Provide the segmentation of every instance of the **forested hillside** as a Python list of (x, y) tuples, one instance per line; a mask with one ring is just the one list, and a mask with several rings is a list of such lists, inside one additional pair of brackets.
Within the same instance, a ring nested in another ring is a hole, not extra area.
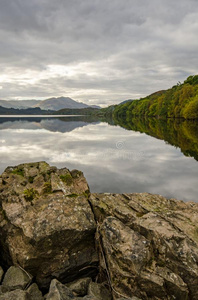
[(145, 116), (150, 117), (173, 118), (198, 119), (198, 75), (193, 75), (195, 76), (190, 76), (185, 80), (183, 84), (179, 83), (170, 89), (157, 92), (140, 100), (136, 100), (119, 105), (115, 107), (113, 114), (115, 118), (124, 117), (130, 118), (132, 116)]

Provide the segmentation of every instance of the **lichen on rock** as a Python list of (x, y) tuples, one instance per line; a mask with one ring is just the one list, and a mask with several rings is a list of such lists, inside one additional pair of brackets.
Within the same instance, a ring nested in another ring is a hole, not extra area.
[[(54, 167), (50, 167), (45, 161), (39, 163), (23, 164), (17, 167), (8, 167), (1, 176), (0, 188), (1, 192), (0, 197), (0, 241), (2, 248), (3, 265), (18, 264), (31, 273), (36, 279), (40, 286), (48, 287), (51, 279), (55, 277), (62, 280), (67, 280), (68, 277), (73, 278), (82, 273), (81, 269), (86, 267), (91, 273), (95, 272), (95, 266), (97, 263), (97, 255), (95, 249), (94, 237), (96, 226), (93, 214), (84, 193), (90, 190), (82, 172), (77, 176), (72, 177), (72, 173), (66, 168), (60, 170)], [(69, 184), (61, 179), (61, 176), (69, 175), (72, 178)], [(72, 193), (75, 197), (69, 197)], [(30, 176), (33, 180), (29, 180)]]
[[(45, 162), (18, 165), (17, 167), (8, 167), (0, 177), (0, 238), (1, 264), (5, 271), (11, 265), (16, 265), (4, 273), (0, 268), (0, 278), (4, 275), (3, 283), (0, 287), (0, 299), (13, 299), (13, 287), (21, 299), (31, 299), (37, 294), (39, 298), (43, 297), (39, 289), (49, 290), (46, 299), (95, 299), (99, 300), (112, 299), (171, 300), (198, 300), (198, 203), (186, 203), (173, 199), (167, 199), (159, 195), (154, 195), (146, 193), (120, 194), (90, 194), (89, 188), (83, 173), (77, 170), (70, 171), (65, 168), (59, 170), (55, 167), (51, 167)], [(27, 272), (33, 276), (33, 281), (26, 291), (21, 291), (17, 288), (24, 288), (27, 282), (22, 285), (9, 279), (10, 270), (14, 270), (23, 275)]]

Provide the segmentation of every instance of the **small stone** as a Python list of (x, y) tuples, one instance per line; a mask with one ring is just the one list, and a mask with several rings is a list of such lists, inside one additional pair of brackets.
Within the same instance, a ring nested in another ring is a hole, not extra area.
[(27, 290), (28, 294), (30, 295), (30, 299), (33, 300), (42, 300), (44, 299), (41, 292), (38, 287), (36, 283), (33, 283)]
[(111, 300), (112, 298), (110, 291), (106, 288), (105, 288), (103, 284), (99, 284), (94, 282), (92, 282), (89, 284), (88, 291), (88, 295), (89, 295), (98, 300)]
[(46, 300), (69, 300), (76, 299), (76, 298), (70, 289), (58, 281), (59, 280), (54, 279), (51, 281), (50, 288), (48, 295), (46, 296)]
[(2, 295), (0, 295), (0, 300), (30, 300), (28, 293), (22, 290), (18, 289), (15, 290), (10, 292), (8, 292)]
[(17, 289), (23, 289), (31, 282), (32, 278), (32, 276), (27, 273), (20, 268), (19, 267), (11, 266), (6, 273), (2, 284), (4, 286), (11, 288), (12, 290)]
[(1, 285), (0, 288), (0, 295), (2, 295), (3, 294), (11, 291), (12, 290), (8, 287)]
[(83, 296), (87, 295), (88, 287), (91, 281), (91, 278), (89, 277), (85, 278), (82, 278), (74, 281), (70, 283), (67, 283), (66, 286), (71, 289), (74, 294), (74, 295), (79, 296)]

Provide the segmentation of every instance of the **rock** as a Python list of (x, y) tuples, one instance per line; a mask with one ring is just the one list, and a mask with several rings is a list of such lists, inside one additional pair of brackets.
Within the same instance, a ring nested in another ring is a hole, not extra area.
[(50, 285), (50, 289), (48, 294), (46, 298), (46, 300), (69, 300), (76, 299), (74, 295), (70, 289), (55, 279), (53, 279)]
[[(0, 239), (1, 259), (0, 263), (4, 269), (12, 264), (19, 265), (34, 277), (40, 288), (46, 289), (50, 286), (49, 293), (44, 297), (48, 300), (107, 300), (111, 299), (146, 300), (150, 299), (155, 300), (198, 300), (198, 203), (188, 203), (145, 193), (141, 194), (90, 194), (88, 185), (82, 173), (76, 170), (58, 169), (50, 166), (44, 162), (25, 164), (15, 167), (8, 167), (0, 178)], [(21, 291), (31, 282), (25, 271), (17, 267), (11, 267), (4, 276), (3, 283), (0, 287), (0, 299), (39, 300), (43, 298), (36, 284), (32, 284), (27, 291)], [(103, 283), (90, 282), (90, 277), (95, 278), (96, 274), (100, 282), (110, 281), (112, 296)], [(3, 274), (0, 267), (0, 281)]]
[(31, 300), (42, 300), (44, 299), (41, 292), (38, 287), (36, 283), (34, 283), (27, 289), (27, 293), (29, 294)]
[(91, 278), (89, 277), (85, 277), (87, 278), (81, 278), (70, 283), (67, 283), (66, 286), (70, 289), (71, 289), (75, 296), (83, 296), (87, 295), (88, 291), (88, 287), (91, 281)]
[(1, 266), (0, 267), (0, 283), (1, 283), (4, 272)]
[(10, 292), (8, 292), (2, 295), (0, 295), (0, 300), (31, 300), (31, 297), (30, 299), (28, 293), (22, 290), (18, 289), (15, 290)]
[(5, 170), (0, 179), (0, 243), (2, 251), (2, 257), (4, 260), (4, 265), (18, 264), (33, 275), (41, 288), (48, 288), (50, 283), (51, 279), (56, 278), (64, 282), (73, 280), (85, 273), (95, 274), (98, 261), (94, 238), (96, 226), (93, 214), (87, 199), (89, 192), (89, 188), (83, 173), (79, 171), (71, 172), (66, 168), (58, 170), (56, 167), (50, 167), (47, 163), (41, 162), (40, 163), (24, 164), (14, 167), (9, 167)]
[(119, 299), (122, 295), (129, 298), (133, 296), (144, 299), (150, 298), (155, 299), (198, 299), (198, 291), (196, 287), (198, 283), (198, 203), (186, 203), (172, 199), (168, 200), (161, 196), (148, 194), (144, 194), (91, 194), (90, 201), (96, 220), (101, 224), (98, 228), (98, 240), (100, 245), (99, 249), (103, 249), (103, 255), (100, 255), (100, 266), (108, 271), (112, 285), (115, 290), (114, 297)]
[(0, 295), (4, 294), (4, 293), (12, 291), (10, 290), (12, 289), (6, 286), (0, 285)]
[(142, 299), (135, 297), (131, 297), (133, 298), (120, 298), (116, 300), (140, 300)]
[(11, 266), (7, 271), (5, 274), (2, 285), (12, 290), (19, 289), (25, 289), (27, 285), (31, 282), (32, 278), (32, 276), (27, 273), (20, 268), (19, 267)]
[(78, 298), (76, 299), (90, 300), (98, 300), (98, 299), (92, 296), (88, 295), (87, 295), (82, 298)]
[(92, 282), (89, 284), (88, 291), (88, 295), (92, 297), (97, 300), (111, 300), (112, 298), (110, 291), (102, 284), (94, 283), (96, 282)]

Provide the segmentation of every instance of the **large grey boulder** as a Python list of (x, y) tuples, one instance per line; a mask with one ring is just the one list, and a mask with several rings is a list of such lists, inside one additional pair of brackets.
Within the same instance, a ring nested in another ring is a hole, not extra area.
[(82, 172), (75, 170), (70, 172), (67, 168), (58, 170), (56, 167), (50, 167), (46, 162), (24, 164), (14, 167), (8, 167), (4, 172), (0, 178), (0, 240), (2, 256), (4, 260), (4, 264), (18, 264), (33, 275), (40, 287), (48, 289), (51, 279), (56, 278), (66, 282), (79, 278), (80, 275), (86, 272), (92, 274), (96, 270), (95, 266), (98, 260), (95, 248), (95, 243), (94, 238), (96, 226), (93, 214), (87, 199), (89, 192), (89, 188), (85, 178)]
[(2, 285), (9, 288), (10, 290), (21, 289), (25, 289), (30, 283), (32, 279), (32, 276), (20, 268), (19, 267), (11, 266), (7, 271), (5, 274)]
[(161, 196), (148, 194), (144, 194), (92, 194), (90, 200), (96, 219), (99, 224), (98, 229), (98, 238), (99, 248), (102, 253), (100, 256), (100, 265), (104, 272), (108, 272), (113, 290), (114, 298), (129, 297), (135, 296), (142, 299), (189, 299), (198, 300), (198, 226), (198, 203), (186, 203), (172, 199), (168, 200)]

